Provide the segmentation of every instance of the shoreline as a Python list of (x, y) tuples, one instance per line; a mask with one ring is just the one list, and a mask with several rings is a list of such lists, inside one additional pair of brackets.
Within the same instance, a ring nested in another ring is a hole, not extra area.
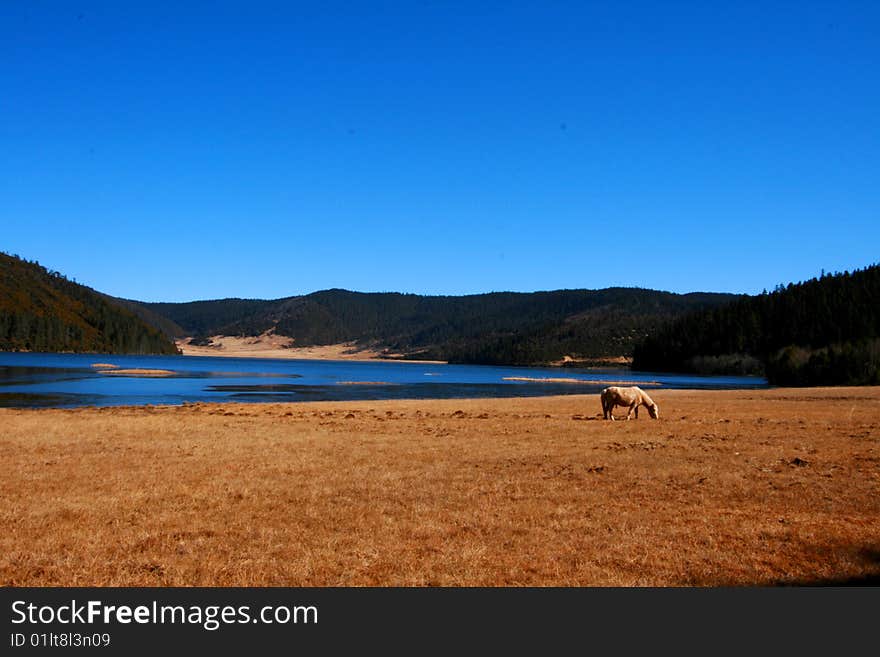
[[(422, 397), (377, 399), (314, 400), (292, 401), (243, 401), (229, 400), (207, 401), (185, 401), (181, 403), (132, 404), (104, 406), (89, 405), (77, 406), (0, 406), (0, 418), (5, 413), (94, 413), (101, 414), (124, 411), (134, 414), (142, 412), (153, 413), (158, 411), (179, 412), (199, 408), (217, 411), (232, 407), (247, 416), (255, 416), (265, 412), (284, 410), (304, 412), (321, 408), (340, 407), (344, 409), (361, 407), (435, 405), (443, 407), (459, 405), (476, 406), (508, 405), (539, 406), (544, 403), (550, 406), (585, 403), (596, 407), (586, 409), (601, 419), (600, 391), (564, 394), (494, 397), (456, 397), (434, 398)], [(652, 389), (651, 394), (658, 399), (666, 399), (708, 402), (714, 397), (740, 397), (744, 400), (760, 399), (762, 395), (777, 394), (780, 399), (772, 398), (778, 402), (788, 401), (805, 402), (816, 401), (816, 397), (832, 400), (876, 401), (880, 412), (880, 386), (817, 386), (813, 387), (767, 387), (716, 389), (696, 388), (672, 388)], [(339, 381), (332, 384), (345, 386), (372, 385), (401, 385), (382, 381)], [(616, 406), (614, 411), (615, 419), (626, 415), (626, 407)]]
[[(380, 361), (422, 364), (451, 364), (446, 360), (416, 359), (405, 358), (403, 354), (359, 347), (353, 342), (304, 347), (284, 346), (278, 343), (266, 345), (260, 343), (267, 338), (265, 334), (257, 337), (215, 336), (211, 339), (219, 339), (216, 346), (190, 345), (191, 338), (175, 339), (174, 344), (180, 352), (173, 354), (149, 354), (59, 351), (47, 352), (35, 352), (28, 350), (0, 350), (0, 353), (26, 353), (70, 355), (91, 355), (97, 357), (131, 356), (157, 357), (180, 356), (194, 356), (263, 359), (294, 360), (361, 361)], [(631, 371), (631, 358), (621, 356), (604, 358), (573, 359), (569, 357), (559, 360), (523, 365), (491, 365), (501, 367), (515, 367), (564, 370), (569, 369)], [(272, 335), (283, 343), (293, 343), (292, 339)], [(481, 365), (477, 363), (460, 363), (464, 365)], [(104, 363), (92, 365), (110, 365)]]

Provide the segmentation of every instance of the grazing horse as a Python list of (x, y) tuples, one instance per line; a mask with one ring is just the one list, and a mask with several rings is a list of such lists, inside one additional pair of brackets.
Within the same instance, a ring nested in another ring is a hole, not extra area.
[(630, 420), (633, 411), (638, 419), (638, 407), (643, 404), (648, 410), (650, 417), (657, 419), (659, 415), (659, 408), (649, 395), (638, 387), (621, 387), (613, 386), (602, 389), (601, 398), (604, 419), (615, 419), (612, 411), (615, 406), (624, 406), (630, 408), (625, 420)]

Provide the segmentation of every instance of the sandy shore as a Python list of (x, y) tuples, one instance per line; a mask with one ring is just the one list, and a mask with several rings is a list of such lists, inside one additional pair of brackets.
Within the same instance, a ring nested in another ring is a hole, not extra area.
[(880, 582), (880, 388), (821, 389), (741, 391), (656, 391), (662, 419), (612, 423), (600, 420), (597, 394), (547, 398), (285, 404), (234, 404), (71, 410), (0, 410), (0, 527), (0, 585), (743, 585), (793, 583)]
[(561, 359), (549, 362), (548, 365), (553, 366), (590, 367), (603, 367), (628, 368), (632, 363), (632, 358), (625, 356), (602, 357), (582, 358), (575, 358), (569, 355), (566, 355)]
[[(212, 336), (212, 346), (191, 346), (189, 338), (176, 340), (176, 345), (184, 355), (286, 359), (355, 360), (361, 361), (370, 360), (400, 360), (402, 355), (358, 347), (355, 343), (342, 343), (330, 345), (299, 347), (293, 346), (294, 342), (291, 338), (272, 334), (266, 334), (256, 337)], [(424, 363), (442, 363), (446, 361), (416, 360), (408, 360), (405, 362)]]

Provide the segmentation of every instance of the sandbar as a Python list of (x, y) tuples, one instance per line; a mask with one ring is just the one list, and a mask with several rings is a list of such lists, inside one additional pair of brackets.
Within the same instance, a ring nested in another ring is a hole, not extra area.
[(117, 369), (103, 370), (97, 373), (105, 375), (140, 377), (164, 377), (176, 375), (174, 371), (162, 369), (129, 368), (127, 369)]
[(503, 380), (523, 382), (544, 383), (566, 383), (596, 385), (621, 386), (658, 386), (663, 385), (655, 381), (622, 381), (600, 380), (589, 380), (566, 377), (550, 377), (546, 378), (526, 377), (502, 377)]

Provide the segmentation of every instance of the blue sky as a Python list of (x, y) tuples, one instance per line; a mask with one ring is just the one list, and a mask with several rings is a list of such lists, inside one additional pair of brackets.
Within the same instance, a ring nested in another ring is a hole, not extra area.
[(880, 3), (814, 2), (636, 2), (174, 3), (5, 1), (0, 6), (0, 250), (28, 257), (102, 291), (131, 298), (174, 301), (232, 296), (274, 298), (328, 288), (446, 294), (630, 285), (684, 292), (698, 290), (746, 292), (880, 261)]

